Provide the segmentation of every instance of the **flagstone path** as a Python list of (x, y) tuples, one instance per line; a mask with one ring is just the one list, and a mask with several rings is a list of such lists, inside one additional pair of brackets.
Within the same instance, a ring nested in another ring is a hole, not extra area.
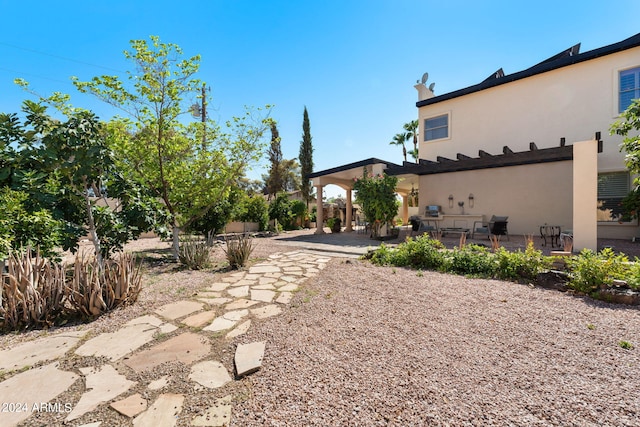
[[(316, 276), (331, 258), (304, 251), (272, 254), (268, 260), (254, 265), (247, 270), (234, 273), (200, 291), (191, 298), (168, 304), (147, 315), (134, 319), (115, 331), (91, 337), (91, 330), (58, 334), (42, 338), (0, 351), (0, 372), (5, 374), (0, 386), (0, 426), (14, 426), (27, 419), (35, 412), (54, 411), (66, 413), (65, 423), (87, 427), (107, 427), (110, 423), (100, 421), (81, 424), (71, 423), (104, 405), (135, 427), (174, 426), (181, 417), (186, 397), (184, 392), (172, 393), (170, 375), (161, 376), (148, 383), (146, 388), (151, 391), (163, 390), (152, 402), (147, 399), (148, 394), (128, 392), (139, 381), (138, 373), (150, 371), (164, 362), (177, 362), (190, 370), (189, 379), (192, 390), (202, 393), (219, 389), (239, 378), (259, 370), (269, 341), (237, 345), (234, 366), (227, 366), (211, 357), (212, 347), (217, 340), (229, 340), (248, 332), (251, 322), (280, 314), (292, 299), (294, 293), (307, 278)], [(231, 418), (233, 396), (229, 395), (219, 399), (202, 414), (187, 421), (194, 426), (228, 426)], [(85, 357), (97, 362), (74, 373), (59, 369), (58, 358)], [(55, 404), (55, 398), (71, 387), (76, 381), (84, 381), (85, 391), (76, 403)], [(172, 338), (164, 339), (171, 332)]]

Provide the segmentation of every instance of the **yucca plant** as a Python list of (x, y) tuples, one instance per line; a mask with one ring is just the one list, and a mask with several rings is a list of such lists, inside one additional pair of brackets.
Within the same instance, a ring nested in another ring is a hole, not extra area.
[(179, 250), (179, 261), (190, 269), (197, 270), (207, 268), (211, 265), (210, 258), (210, 248), (206, 242), (197, 241), (197, 240), (188, 239), (181, 244)]
[(69, 295), (69, 300), (76, 312), (86, 317), (94, 317), (111, 310), (121, 305), (125, 305), (136, 301), (141, 289), (141, 266), (132, 254), (120, 254), (117, 258), (104, 261), (104, 266), (101, 270), (95, 257), (88, 257), (77, 255), (68, 285)]
[(245, 266), (254, 248), (252, 240), (250, 236), (242, 234), (230, 238), (225, 239), (226, 243), (226, 249), (224, 249), (227, 259), (232, 269), (238, 269)]
[(64, 267), (58, 264), (52, 263), (41, 256), (38, 250), (33, 256), (32, 249), (28, 248), (20, 253), (10, 252), (6, 261), (7, 269), (6, 273), (2, 269), (1, 276), (0, 318), (5, 329), (17, 329), (31, 326), (42, 327), (50, 326), (54, 321), (64, 310), (66, 295)]

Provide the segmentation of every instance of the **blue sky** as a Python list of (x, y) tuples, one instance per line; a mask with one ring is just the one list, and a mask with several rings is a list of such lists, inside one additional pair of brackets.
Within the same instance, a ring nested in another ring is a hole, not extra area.
[[(417, 118), (415, 82), (427, 71), (438, 95), (478, 83), (502, 66), (507, 74), (523, 70), (581, 41), (583, 52), (623, 40), (639, 32), (640, 1), (635, 0), (613, 1), (422, 1), (406, 0), (278, 1), (220, 0), (180, 2), (159, 0), (62, 1), (58, 2), (0, 0), (3, 19), (0, 28), (0, 112), (18, 112), (22, 101), (32, 97), (12, 83), (17, 76), (28, 80), (34, 90), (46, 96), (55, 91), (71, 93), (73, 105), (92, 109), (105, 120), (116, 112), (91, 96), (78, 94), (68, 78), (77, 75), (82, 81), (101, 74), (122, 75), (131, 68), (121, 52), (129, 48), (129, 41), (158, 34), (162, 41), (179, 44), (187, 56), (202, 54), (199, 77), (211, 86), (210, 111), (218, 121), (241, 113), (244, 105), (275, 105), (271, 115), (277, 120), (285, 158), (297, 157), (302, 133), (302, 116), (305, 105), (309, 110), (316, 171), (371, 157), (401, 163), (401, 149), (388, 144), (404, 123)], [(255, 179), (265, 172), (266, 161), (250, 174)], [(329, 196), (341, 193), (338, 188), (329, 186)]]

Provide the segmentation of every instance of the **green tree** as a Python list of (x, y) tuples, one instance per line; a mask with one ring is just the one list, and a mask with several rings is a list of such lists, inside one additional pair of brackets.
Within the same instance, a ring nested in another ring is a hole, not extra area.
[(284, 187), (282, 172), (283, 172), (282, 167), (283, 157), (281, 147), (281, 139), (275, 122), (271, 124), (271, 143), (268, 152), (270, 164), (270, 169), (265, 183), (266, 185), (268, 197), (270, 199), (275, 196), (278, 192), (283, 191)]
[[(146, 40), (132, 40), (132, 50), (125, 52), (125, 57), (134, 63), (136, 72), (128, 72), (127, 82), (116, 76), (95, 77), (88, 82), (73, 81), (80, 91), (90, 93), (125, 112), (128, 117), (115, 119), (109, 127), (111, 146), (116, 154), (116, 163), (126, 174), (141, 184), (162, 201), (170, 215), (174, 259), (178, 259), (180, 230), (188, 227), (227, 198), (239, 179), (251, 165), (260, 158), (263, 148), (262, 137), (272, 121), (249, 108), (244, 115), (227, 121), (225, 130), (210, 120), (185, 125), (180, 119), (181, 115), (189, 110), (188, 98), (199, 96), (202, 82), (194, 78), (199, 68), (200, 55), (182, 59), (182, 51), (178, 45), (162, 43), (157, 36), (152, 36), (150, 45)], [(201, 135), (206, 131), (206, 144)]]
[(389, 144), (392, 145), (397, 145), (402, 146), (403, 152), (403, 157), (405, 163), (407, 160), (407, 150), (405, 145), (406, 139), (407, 141), (406, 134), (404, 133), (399, 133), (394, 136), (392, 140)]
[(398, 181), (397, 177), (384, 174), (375, 176), (368, 174), (365, 167), (362, 178), (357, 179), (354, 184), (355, 196), (355, 201), (359, 204), (366, 219), (372, 226), (373, 236), (379, 236), (382, 225), (386, 224), (389, 230), (393, 225), (393, 220), (398, 211), (399, 203), (396, 197), (395, 189)]
[(301, 189), (301, 179), (300, 166), (296, 158), (282, 160), (282, 165), (283, 189), (284, 191), (289, 192), (296, 191)]
[(413, 149), (409, 150), (409, 154), (413, 157), (415, 162), (418, 163), (418, 127), (419, 123), (417, 119), (404, 124), (403, 127), (406, 132), (405, 134), (405, 138), (407, 141), (411, 140), (413, 144)]
[[(620, 116), (620, 119), (613, 123), (610, 128), (610, 133), (624, 136), (620, 150), (625, 152), (625, 161), (627, 168), (631, 173), (636, 175), (640, 174), (640, 136), (637, 131), (640, 131), (640, 99), (636, 99), (630, 105)], [(622, 219), (626, 221), (640, 217), (640, 176), (637, 176), (634, 181), (635, 187), (622, 201), (623, 211)]]
[(312, 138), (310, 130), (309, 115), (305, 105), (303, 116), (303, 132), (299, 155), (301, 182), (300, 190), (308, 208), (309, 204), (313, 197), (313, 190), (308, 176), (313, 172), (314, 163), (313, 162), (313, 153)]

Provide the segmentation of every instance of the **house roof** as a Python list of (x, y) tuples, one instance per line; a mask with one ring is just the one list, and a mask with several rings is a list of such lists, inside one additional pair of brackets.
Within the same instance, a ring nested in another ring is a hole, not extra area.
[(376, 158), (367, 159), (352, 163), (325, 170), (312, 173), (307, 176), (308, 179), (319, 177), (346, 171), (357, 168), (362, 168), (369, 165), (378, 164), (384, 164), (388, 167), (400, 167), (400, 165), (390, 162)]
[(478, 157), (474, 158), (458, 153), (456, 160), (438, 156), (437, 161), (432, 161), (421, 159), (419, 164), (406, 163), (402, 166), (387, 168), (386, 173), (390, 175), (427, 175), (494, 168), (573, 160), (573, 145), (565, 145), (563, 140), (559, 147), (540, 149), (532, 142), (529, 151), (514, 152), (507, 146), (503, 147), (503, 154), (495, 155), (479, 150)]
[(640, 46), (640, 33), (619, 42), (583, 53), (579, 53), (579, 44), (563, 51), (525, 70), (507, 75), (500, 69), (480, 83), (469, 87), (417, 102), (415, 106), (420, 107), (434, 104), (451, 99), (477, 92), (497, 86), (533, 76), (582, 62), (594, 59)]

